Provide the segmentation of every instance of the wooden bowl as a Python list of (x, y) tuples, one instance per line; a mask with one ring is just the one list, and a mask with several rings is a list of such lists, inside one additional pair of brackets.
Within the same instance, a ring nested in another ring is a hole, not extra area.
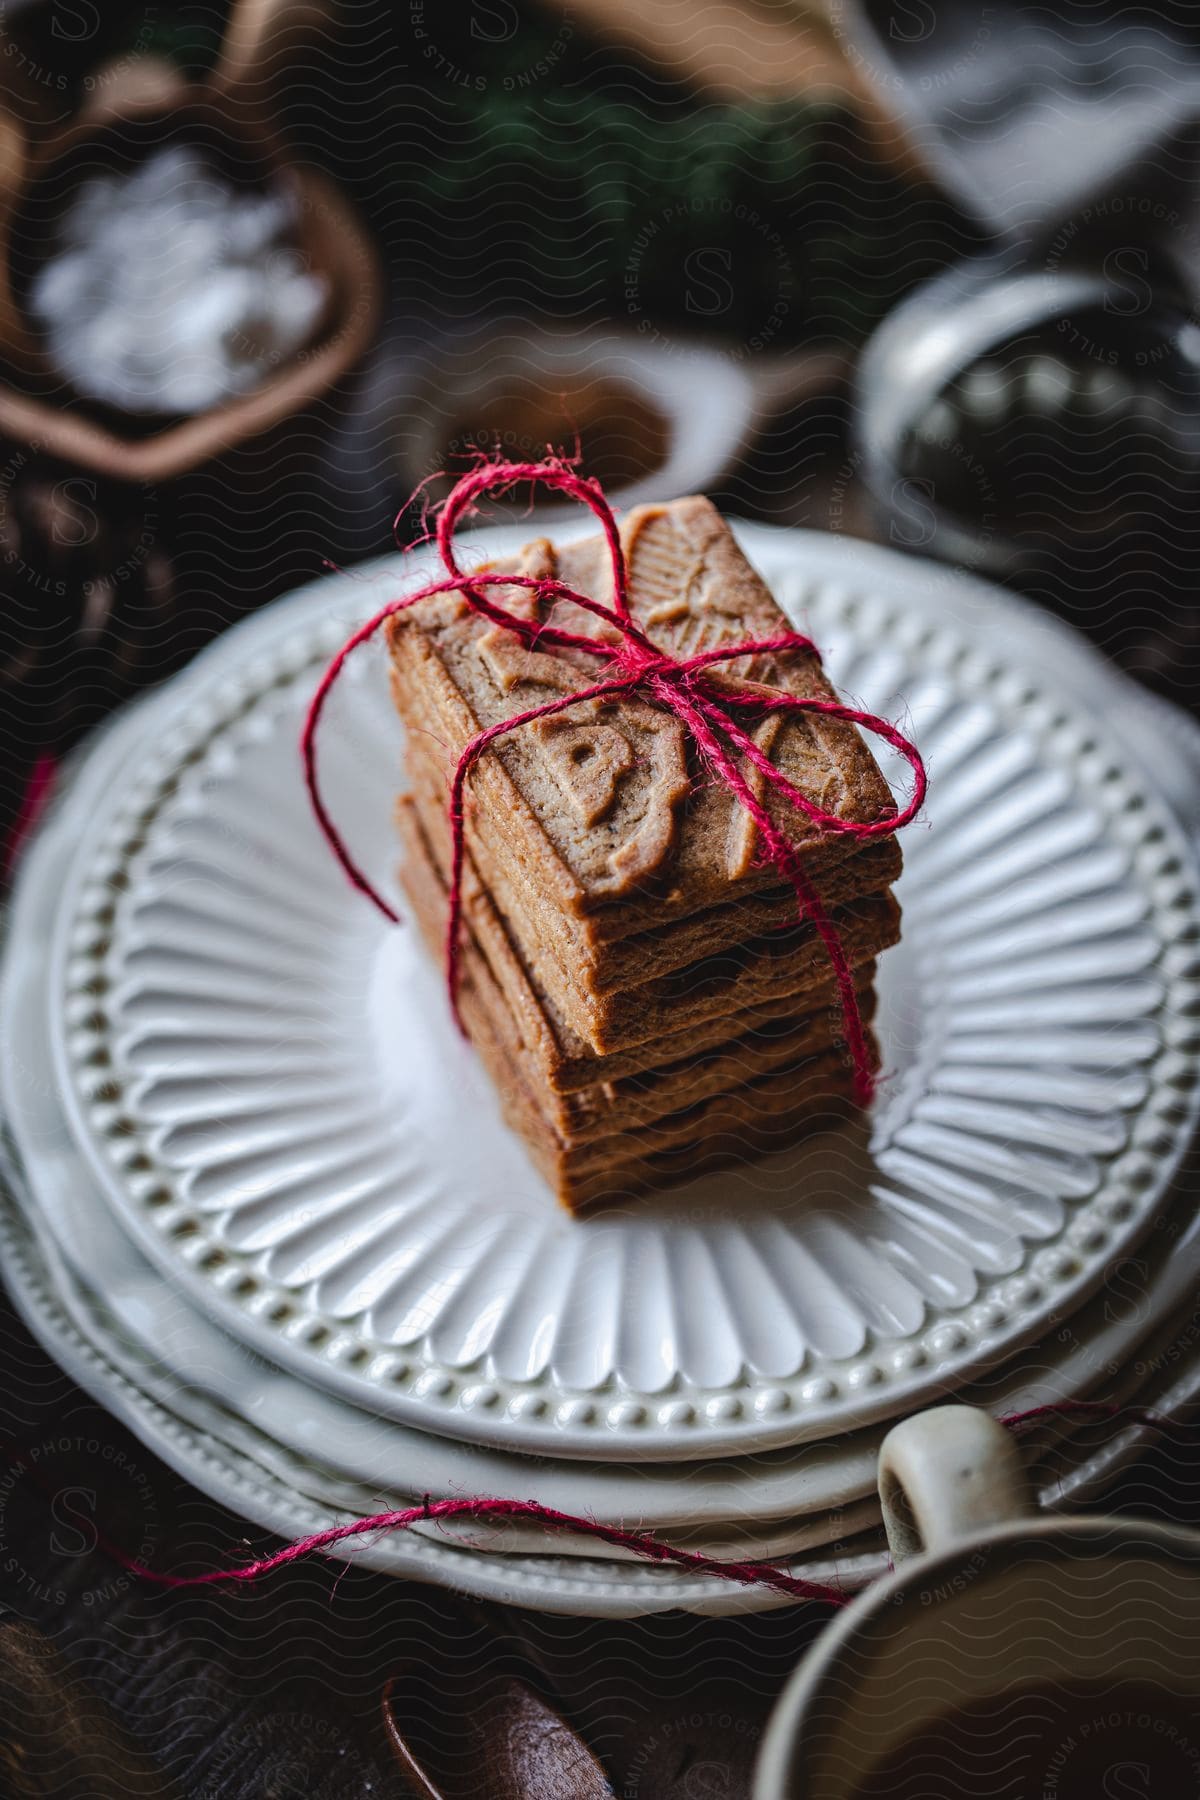
[[(188, 87), (167, 67), (141, 63), (98, 88), (103, 102), (27, 156), (14, 130), (0, 133), (0, 366), (0, 435), (110, 477), (133, 482), (163, 482), (177, 477), (312, 404), (355, 363), (373, 337), (380, 309), (382, 280), (373, 246), (337, 187), (321, 175), (293, 164), (254, 100), (255, 84), (244, 79)], [(63, 209), (65, 195), (85, 172), (133, 167), (150, 149), (178, 139), (197, 142), (234, 182), (275, 183), (292, 194), (296, 212), (300, 254), (327, 283), (329, 298), (316, 334), (305, 348), (281, 361), (259, 386), (198, 414), (164, 419), (98, 405), (78, 395), (50, 359), (23, 303), (33, 263)], [(14, 264), (14, 247), (22, 248), (22, 268)]]

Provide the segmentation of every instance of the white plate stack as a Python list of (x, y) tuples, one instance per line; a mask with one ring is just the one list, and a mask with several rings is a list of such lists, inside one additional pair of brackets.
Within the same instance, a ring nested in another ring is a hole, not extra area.
[[(1121, 680), (1063, 626), (982, 584), (837, 538), (747, 526), (738, 534), (788, 613), (820, 643), (838, 689), (914, 734), (931, 773), (927, 817), (905, 835), (904, 942), (882, 960), (879, 1022), (887, 1075), (872, 1114), (778, 1158), (579, 1222), (561, 1212), (502, 1123), (489, 1085), (450, 1023), (442, 984), (411, 929), (391, 929), (344, 883), (311, 819), (297, 751), (299, 724), (321, 666), (355, 625), (420, 574), (409, 562), (319, 583), (237, 629), (103, 736), (79, 766), (27, 855), (8, 930), (2, 1088), (11, 1177), (0, 1220), (8, 1281), (29, 1324), (70, 1372), (189, 1480), (260, 1524), (292, 1537), (430, 1496), (508, 1496), (640, 1530), (718, 1557), (785, 1559), (795, 1574), (853, 1586), (884, 1566), (873, 1488), (876, 1445), (895, 1417), (953, 1394), (1004, 1412), (1081, 1396), (1178, 1409), (1200, 1384), (1191, 1328), (1200, 1228), (1179, 1172), (1200, 1108), (1200, 749), (1192, 727)], [(435, 1523), (363, 1538), (347, 1553), (372, 1565), (537, 1607), (617, 1616), (679, 1606), (710, 1612), (782, 1603), (778, 1594), (645, 1563), (536, 1523)], [(324, 786), (357, 857), (395, 894), (392, 814), (403, 748), (378, 649), (354, 658), (332, 701), (322, 749)], [(1061, 1426), (1036, 1472), (1048, 1506), (1095, 1492), (1138, 1443), (1132, 1428), (1082, 1449)], [(528, 532), (487, 532), (489, 555)]]

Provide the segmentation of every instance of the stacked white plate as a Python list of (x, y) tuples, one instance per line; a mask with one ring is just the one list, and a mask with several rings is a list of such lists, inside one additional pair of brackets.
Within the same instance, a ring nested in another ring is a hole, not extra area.
[[(816, 1578), (860, 1582), (883, 1566), (872, 1483), (878, 1438), (897, 1415), (953, 1394), (1005, 1411), (1084, 1394), (1175, 1408), (1199, 1385), (1189, 1347), (1200, 1229), (1177, 1177), (1200, 1107), (1200, 749), (1191, 726), (1117, 678), (1066, 629), (990, 588), (839, 539), (745, 527), (743, 543), (795, 621), (819, 641), (837, 687), (915, 734), (932, 777), (927, 819), (905, 835), (904, 943), (883, 958), (879, 1025), (888, 1075), (873, 1113), (781, 1157), (581, 1222), (563, 1214), (502, 1122), (489, 1084), (449, 1023), (443, 987), (412, 929), (391, 929), (343, 882), (313, 824), (298, 765), (299, 724), (321, 666), (353, 626), (420, 574), (411, 562), (320, 582), (236, 630), (109, 731), (81, 763), (27, 856), (9, 924), (1, 1082), (12, 1182), (0, 1218), (8, 1280), (30, 1325), (77, 1378), (187, 1478), (259, 1523), (293, 1536), (430, 1495), (508, 1495), (648, 1531), (714, 1555), (775, 1557)], [(530, 1605), (605, 1614), (778, 1605), (777, 1595), (656, 1567), (519, 1521), (360, 1539), (351, 1554), (377, 1566)], [(380, 650), (364, 649), (334, 694), (322, 748), (324, 786), (357, 855), (395, 893), (392, 811), (403, 759)], [(1129, 1430), (1085, 1451), (1065, 1437), (1040, 1473), (1047, 1505), (1094, 1493), (1137, 1443)], [(497, 554), (525, 532), (489, 531), (480, 547)]]

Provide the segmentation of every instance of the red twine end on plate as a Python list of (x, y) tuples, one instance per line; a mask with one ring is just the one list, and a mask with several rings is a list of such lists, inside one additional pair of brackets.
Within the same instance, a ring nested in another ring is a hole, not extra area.
[(834, 1607), (847, 1604), (850, 1597), (838, 1588), (793, 1577), (786, 1570), (767, 1563), (727, 1561), (671, 1546), (652, 1536), (566, 1514), (533, 1501), (474, 1497), (442, 1499), (368, 1517), (296, 1540), (267, 1556), (234, 1568), (218, 1569), (192, 1576), (179, 1576), (150, 1569), (132, 1560), (120, 1558), (127, 1571), (151, 1583), (173, 1589), (228, 1583), (250, 1583), (298, 1560), (362, 1536), (408, 1530), (419, 1523), (465, 1518), (476, 1521), (531, 1520), (549, 1532), (582, 1535), (628, 1551), (643, 1560), (703, 1575), (714, 1575), (745, 1586), (766, 1586), (793, 1600), (819, 1600)]
[[(768, 862), (792, 888), (801, 918), (815, 928), (834, 971), (859, 1103), (868, 1103), (874, 1091), (874, 1071), (849, 961), (838, 932), (795, 850), (747, 779), (737, 759), (742, 758), (795, 810), (821, 830), (863, 839), (890, 835), (912, 821), (923, 803), (927, 784), (923, 763), (914, 745), (886, 720), (836, 701), (761, 691), (739, 693), (711, 673), (718, 665), (754, 655), (819, 654), (810, 638), (790, 630), (765, 639), (745, 640), (677, 660), (665, 652), (636, 624), (629, 606), (627, 564), (617, 524), (600, 485), (558, 457), (535, 463), (484, 462), (459, 479), (441, 507), (434, 536), (447, 576), (385, 606), (353, 634), (325, 670), (310, 703), (301, 738), (305, 783), (318, 824), (348, 879), (393, 923), (398, 916), (351, 856), (322, 796), (317, 774), (316, 737), (324, 705), (349, 656), (396, 614), (436, 595), (458, 591), (475, 611), (534, 647), (568, 649), (599, 659), (598, 680), (570, 694), (519, 713), (478, 733), (462, 751), (453, 775), (449, 808), (452, 860), (447, 930), (447, 976), (455, 1017), (461, 944), (466, 782), (476, 761), (496, 740), (535, 720), (557, 715), (584, 701), (634, 694), (680, 719), (704, 762), (754, 822)], [(580, 501), (597, 517), (608, 546), (612, 569), (612, 604), (584, 595), (555, 578), (462, 570), (455, 557), (454, 530), (482, 496), (527, 481)], [(786, 713), (818, 713), (859, 727), (881, 738), (907, 760), (913, 772), (913, 792), (907, 805), (893, 815), (866, 822), (845, 820), (817, 805), (773, 765), (738, 719)], [(529, 589), (547, 609), (567, 602), (593, 615), (616, 633), (616, 641), (600, 639), (508, 611), (488, 591), (500, 587)]]
[[(465, 1518), (476, 1521), (521, 1519), (536, 1522), (549, 1532), (582, 1535), (624, 1550), (645, 1561), (752, 1587), (766, 1587), (793, 1601), (818, 1601), (837, 1608), (848, 1605), (853, 1596), (839, 1587), (795, 1577), (786, 1568), (766, 1562), (726, 1560), (675, 1547), (651, 1535), (567, 1514), (530, 1500), (478, 1497), (450, 1498), (433, 1501), (426, 1495), (420, 1505), (373, 1515), (297, 1539), (266, 1556), (238, 1566), (185, 1576), (156, 1571), (106, 1546), (125, 1570), (152, 1584), (171, 1589), (254, 1582), (305, 1557), (364, 1536), (407, 1530), (419, 1523)], [(1134, 1425), (1164, 1432), (1179, 1423), (1143, 1408), (1080, 1400), (1049, 1403), (1002, 1417), (1001, 1423), (1018, 1435), (1028, 1427), (1053, 1418), (1088, 1420), (1110, 1424), (1119, 1429)]]

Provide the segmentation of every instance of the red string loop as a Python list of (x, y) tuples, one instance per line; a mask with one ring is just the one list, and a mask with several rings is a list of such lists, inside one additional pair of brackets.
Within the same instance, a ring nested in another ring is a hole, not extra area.
[[(565, 697), (531, 708), (483, 730), (463, 749), (454, 772), (449, 805), (452, 857), (447, 929), (447, 978), (456, 1018), (461, 941), (466, 779), (479, 756), (505, 734), (586, 701), (631, 692), (679, 718), (706, 764), (755, 823), (767, 860), (794, 891), (800, 917), (814, 927), (834, 970), (859, 1103), (866, 1104), (873, 1097), (874, 1073), (850, 965), (837, 930), (798, 855), (743, 776), (734, 753), (745, 758), (775, 793), (820, 830), (865, 839), (891, 835), (914, 819), (926, 798), (926, 773), (917, 748), (889, 721), (839, 702), (772, 692), (739, 693), (710, 672), (737, 658), (766, 654), (819, 654), (810, 638), (791, 631), (701, 652), (680, 661), (669, 656), (636, 625), (629, 608), (627, 564), (616, 520), (600, 486), (558, 457), (535, 463), (484, 462), (458, 480), (440, 510), (434, 538), (447, 576), (385, 606), (353, 634), (322, 675), (307, 712), (301, 742), (305, 782), (318, 824), (348, 879), (393, 923), (398, 917), (350, 854), (319, 791), (315, 740), (326, 700), (349, 655), (397, 613), (436, 595), (458, 591), (477, 612), (534, 647), (569, 649), (601, 660), (603, 678)], [(609, 549), (612, 571), (612, 604), (581, 593), (555, 578), (465, 571), (455, 558), (454, 530), (482, 496), (527, 481), (578, 500), (597, 517)], [(733, 715), (740, 710), (810, 712), (836, 718), (876, 735), (906, 759), (912, 771), (912, 793), (905, 807), (872, 821), (846, 820), (816, 804), (775, 767)], [(550, 619), (521, 618), (503, 605), (492, 590), (518, 587), (535, 593), (543, 610), (570, 603), (604, 622), (610, 632), (601, 639), (568, 629)]]

